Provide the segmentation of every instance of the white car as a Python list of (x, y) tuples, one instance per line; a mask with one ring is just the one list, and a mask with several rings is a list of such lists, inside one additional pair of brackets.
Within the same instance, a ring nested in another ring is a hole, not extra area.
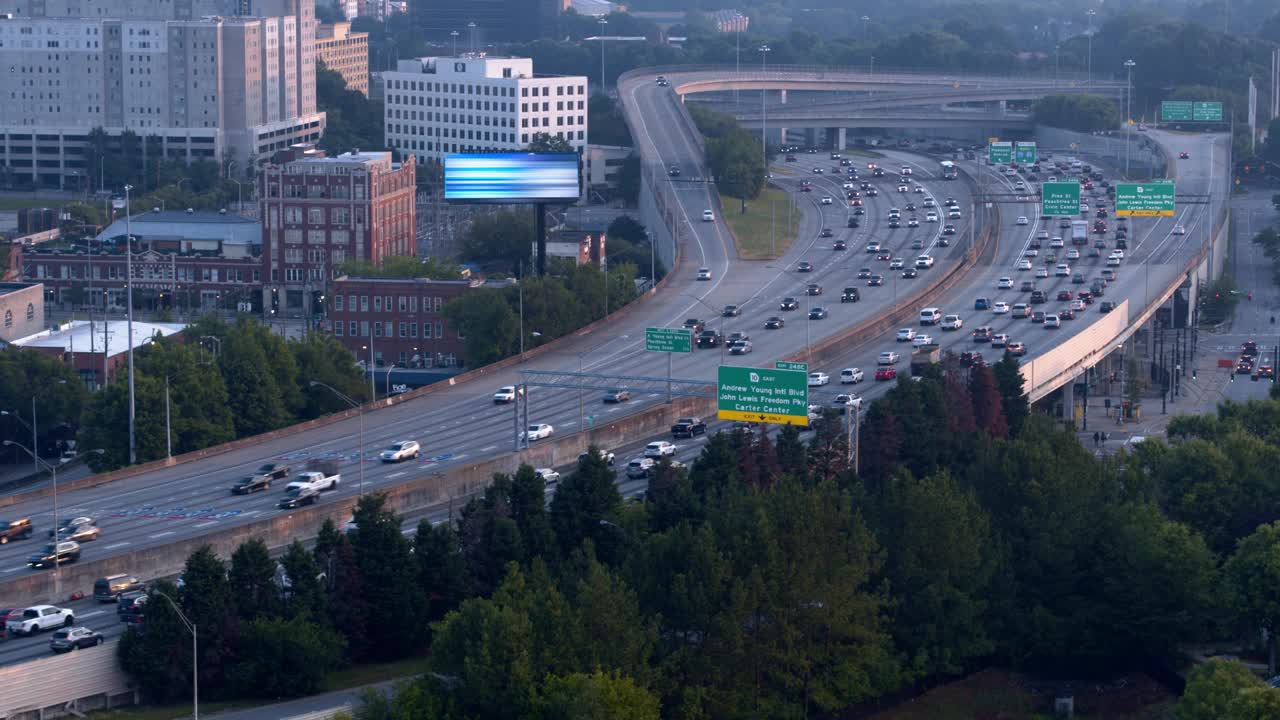
[(900, 167), (900, 174), (906, 176), (910, 176), (913, 174), (911, 166), (904, 165)]
[(827, 385), (829, 382), (829, 375), (822, 372), (811, 372), (808, 376), (807, 385), (810, 387), (815, 387)]
[(6, 624), (6, 629), (10, 635), (32, 635), (41, 631), (50, 630), (60, 627), (69, 627), (75, 624), (74, 612), (70, 609), (62, 608), (50, 605), (37, 605), (23, 609), (20, 615), (12, 615)]
[(1045, 329), (1059, 329), (1061, 324), (1059, 316), (1055, 314), (1047, 314), (1044, 318), (1044, 325)]
[(899, 185), (897, 189), (899, 193), (906, 193), (910, 191), (909, 185)]
[(853, 190), (855, 186), (852, 182), (846, 182), (842, 183), (842, 189), (847, 190)]
[(864, 381), (864, 372), (859, 368), (844, 368), (840, 374), (840, 382), (843, 384), (855, 384)]
[(1032, 269), (1032, 262), (1028, 259), (1023, 259), (1018, 262), (1017, 267), (1018, 271), (1026, 271)]
[(713, 222), (715, 218), (713, 211), (710, 209), (705, 209), (702, 214), (702, 222)]
[(912, 328), (902, 328), (897, 332), (896, 341), (899, 342), (911, 342), (916, 336), (916, 331)]
[(543, 423), (535, 423), (529, 425), (526, 430), (521, 433), (521, 438), (530, 441), (542, 440), (552, 436), (554, 432), (554, 428), (552, 425)]
[(1016, 221), (1017, 226), (1024, 226), (1029, 224), (1029, 219), (1025, 216), (1019, 216)]
[(1004, 301), (996, 301), (992, 307), (992, 312), (995, 314), (1006, 314), (1010, 312), (1010, 307), (1008, 303)]
[(833, 199), (829, 196), (825, 196), (819, 201), (823, 205), (833, 205)]
[(1049, 239), (1050, 236), (1048, 230), (1041, 230), (1037, 232), (1036, 238), (1041, 241), (1045, 241)]
[(561, 474), (557, 471), (551, 468), (539, 468), (534, 471), (543, 481), (545, 485), (549, 486), (554, 485), (559, 481)]
[(961, 219), (962, 215), (959, 209), (953, 208), (948, 211), (947, 216), (950, 219)]
[(936, 201), (931, 197), (926, 197), (922, 202), (922, 206), (925, 208), (932, 208), (936, 207)]
[(416, 459), (420, 454), (420, 447), (418, 442), (410, 440), (394, 443), (385, 449), (380, 454), (380, 459), (384, 462), (401, 462), (410, 459)]
[(914, 217), (910, 217), (907, 222), (907, 228), (915, 228), (919, 227), (919, 223), (918, 219)]
[(1059, 249), (1064, 247), (1064, 241), (1062, 237), (1055, 236), (1051, 239), (1049, 244), (1051, 249)]
[(1109, 255), (1122, 259), (1126, 256), (1124, 250), (1118, 248), (1113, 250)]
[(1009, 335), (1001, 333), (999, 334), (991, 335), (990, 342), (991, 347), (996, 348), (1000, 348), (1007, 347), (1010, 340)]
[(1184, 225), (1178, 224), (1173, 227), (1172, 234), (1175, 235), (1185, 235), (1186, 231)]
[(675, 454), (677, 450), (677, 446), (668, 441), (657, 441), (646, 444), (643, 454), (645, 458), (660, 458), (666, 456), (671, 456)]
[(924, 193), (925, 191), (924, 187), (919, 185), (915, 185), (913, 188), (913, 192), (916, 193)]
[(1071, 273), (1071, 269), (1069, 265), (1059, 263), (1055, 268), (1055, 277), (1070, 277)]
[(934, 257), (927, 255), (919, 255), (915, 261), (915, 267), (918, 269), (926, 269), (931, 268), (934, 264)]
[(1079, 250), (1075, 248), (1072, 248), (1067, 251), (1066, 255), (1067, 259), (1072, 260), (1076, 260), (1080, 259), (1080, 254)]
[(498, 391), (494, 393), (493, 400), (495, 404), (505, 404), (510, 403), (516, 400), (517, 395), (521, 396), (525, 395), (523, 389), (519, 389), (515, 386), (508, 385), (500, 387)]
[(901, 257), (897, 257), (892, 259), (889, 265), (889, 269), (900, 269), (904, 268), (905, 264), (905, 260)]
[(649, 457), (641, 457), (630, 460), (626, 467), (626, 473), (627, 477), (634, 479), (645, 477), (651, 472), (655, 464), (653, 459)]
[(933, 338), (928, 334), (917, 334), (912, 343), (914, 347), (920, 347), (933, 344)]
[(1072, 301), (1070, 305), (1070, 309), (1075, 312), (1081, 312), (1086, 310), (1086, 303), (1082, 300), (1076, 300)]
[(941, 328), (944, 330), (960, 330), (963, 326), (963, 321), (960, 316), (952, 314), (953, 315), (946, 315), (941, 322)]
[(925, 216), (926, 222), (934, 223), (939, 222), (939, 218), (937, 213), (933, 211), (928, 211)]
[(1106, 260), (1105, 264), (1109, 267), (1116, 267), (1121, 265), (1121, 257), (1114, 255), (1110, 255)]
[(1037, 267), (1035, 273), (1036, 278), (1047, 278), (1049, 274), (1047, 267)]
[(892, 351), (883, 351), (878, 355), (877, 362), (878, 365), (895, 365), (899, 359), (899, 353)]
[(997, 289), (1012, 289), (1014, 285), (1013, 281), (1011, 277), (1004, 276), (999, 278), (997, 284)]
[(697, 274), (697, 281), (708, 281), (712, 279), (712, 272), (709, 268), (703, 267), (698, 269)]
[(1029, 258), (1033, 258), (1038, 257), (1038, 249), (1034, 247), (1028, 247), (1024, 252), (1024, 257)]

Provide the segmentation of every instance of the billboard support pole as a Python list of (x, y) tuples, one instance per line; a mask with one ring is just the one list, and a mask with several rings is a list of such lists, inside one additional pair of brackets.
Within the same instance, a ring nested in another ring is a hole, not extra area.
[(546, 205), (543, 203), (535, 203), (536, 221), (536, 240), (537, 246), (535, 262), (537, 275), (541, 276), (545, 275), (546, 265)]

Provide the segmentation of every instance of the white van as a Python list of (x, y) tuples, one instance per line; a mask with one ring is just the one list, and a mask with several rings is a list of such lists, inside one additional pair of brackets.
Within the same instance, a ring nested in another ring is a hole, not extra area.
[(942, 317), (942, 313), (940, 309), (935, 307), (921, 309), (919, 317), (920, 325), (927, 326), (937, 325), (940, 321)]

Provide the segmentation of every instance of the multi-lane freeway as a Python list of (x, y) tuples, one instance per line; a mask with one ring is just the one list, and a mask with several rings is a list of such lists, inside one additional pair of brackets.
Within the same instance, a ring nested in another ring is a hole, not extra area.
[[(716, 207), (710, 185), (694, 182), (672, 182), (683, 236), (683, 258), (664, 290), (604, 329), (566, 340), (556, 350), (529, 361), (524, 368), (651, 376), (665, 372), (665, 359), (643, 353), (643, 328), (678, 325), (693, 316), (727, 332), (749, 332), (755, 352), (740, 357), (708, 349), (673, 358), (672, 376), (712, 382), (717, 364), (763, 365), (893, 308), (899, 296), (958, 260), (969, 232), (972, 201), (966, 182), (942, 182), (930, 160), (893, 152), (876, 161), (891, 171), (875, 183), (880, 195), (863, 199), (862, 227), (849, 230), (845, 222), (853, 211), (826, 155), (801, 154), (794, 163), (775, 163), (775, 183), (795, 192), (803, 179), (813, 182), (813, 192), (795, 194), (804, 210), (797, 243), (776, 262), (740, 262), (722, 222), (701, 222), (702, 210)], [(84, 558), (93, 559), (215, 532), (277, 512), (278, 489), (249, 496), (231, 496), (230, 483), (265, 461), (301, 464), (309, 459), (336, 459), (345, 480), (338, 494), (354, 494), (360, 474), (355, 418), (238, 450), (90, 488), (60, 494), (60, 516), (93, 515), (104, 529), (100, 540), (84, 544)], [(513, 408), (492, 403), (497, 386), (520, 382), (519, 367), (368, 414), (364, 436), (364, 487), (373, 491), (513, 448)], [(1027, 202), (1004, 205), (992, 260), (967, 273), (963, 281), (930, 303), (965, 316), (966, 330), (956, 333), (930, 332), (949, 351), (973, 348), (968, 330), (983, 324), (1025, 343), (1031, 358), (1077, 333), (1098, 315), (1096, 304), (1055, 332), (1021, 319), (973, 311), (974, 297), (1025, 303), (1017, 290), (996, 290), (998, 277), (1030, 277), (1014, 268), (1040, 227), (1038, 207)], [(1129, 253), (1106, 297), (1111, 301), (1128, 298), (1135, 309), (1168, 283), (1203, 242), (1209, 205), (1183, 207), (1176, 218), (1130, 220)], [(681, 166), (684, 176), (705, 176), (696, 142), (677, 109), (654, 83), (632, 83), (621, 88), (626, 101), (644, 109), (636, 139), (646, 157), (663, 167)], [(530, 392), (528, 421), (553, 425), (562, 434), (665, 399), (654, 392), (642, 394), (627, 404), (604, 406), (597, 397), (584, 398), (585, 417), (580, 422), (579, 391), (534, 387)], [(1190, 157), (1176, 163), (1180, 192), (1221, 193), (1226, 159), (1222, 138), (1194, 135), (1158, 135), (1159, 142)], [(925, 199), (954, 197), (962, 212), (955, 243), (945, 248), (938, 244), (941, 223), (921, 222), (919, 228), (888, 229), (887, 210)], [(842, 367), (862, 367), (869, 378), (854, 391), (871, 398), (881, 391), (870, 378), (879, 350), (903, 350), (890, 333), (816, 369), (836, 375)], [(872, 239), (883, 242), (892, 256), (909, 260), (926, 251), (937, 258), (936, 265), (911, 281), (863, 250)], [(0, 583), (28, 572), (24, 560), (41, 539), (0, 545)], [(403, 438), (420, 442), (423, 457), (401, 465), (381, 465), (375, 457), (380, 447)], [(46, 498), (18, 502), (0, 515), (33, 518), (40, 534), (52, 525), (52, 507)], [(1015, 180), (968, 162), (964, 170), (992, 187)], [(0, 662), (30, 655), (33, 641), (23, 640), (0, 653)], [(886, 277), (885, 285), (873, 288), (856, 276), (865, 265)], [(103, 605), (103, 615), (81, 614), (88, 624), (115, 625), (114, 608)], [(907, 193), (898, 193), (896, 171), (903, 164), (914, 169)], [(1050, 276), (1036, 285), (1054, 297), (1069, 281)], [(839, 291), (850, 284), (861, 288), (861, 302), (840, 304)], [(637, 438), (617, 451), (620, 465), (651, 438)], [(827, 404), (841, 388), (836, 383), (813, 393), (814, 403)], [(1102, 270), (1101, 258), (1075, 264), (1091, 279)], [(826, 320), (806, 320), (805, 304), (829, 309)], [(740, 317), (718, 318), (715, 311), (731, 303), (743, 308)], [(780, 311), (778, 302), (789, 295), (801, 300), (800, 311)], [(786, 319), (784, 328), (765, 330), (765, 319), (777, 315)], [(681, 443), (680, 459), (692, 459), (699, 443)], [(625, 495), (642, 490), (644, 481), (628, 481), (622, 488)], [(823, 285), (823, 295), (808, 296), (803, 289), (811, 282)], [(709, 281), (695, 280), (699, 267), (711, 270)], [(813, 272), (796, 272), (800, 261), (812, 263)], [(846, 240), (848, 250), (832, 250), (834, 240)], [(1027, 226), (1014, 224), (1020, 214), (1032, 219)], [(1184, 235), (1170, 234), (1175, 224), (1185, 227)], [(833, 238), (820, 238), (822, 228), (832, 229)], [(441, 509), (423, 515), (441, 520)], [(917, 238), (925, 249), (910, 248)]]

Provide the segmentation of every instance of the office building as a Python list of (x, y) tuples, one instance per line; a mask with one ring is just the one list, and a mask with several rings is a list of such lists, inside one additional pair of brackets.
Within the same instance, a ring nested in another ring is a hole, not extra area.
[(359, 16), (361, 0), (317, 0), (317, 7), (325, 6), (331, 8), (339, 14), (347, 21)]
[(454, 367), (463, 365), (463, 340), (444, 315), (444, 307), (452, 300), (481, 285), (481, 280), (440, 281), (427, 279), (380, 279), (342, 276), (332, 282), (332, 300), (327, 325), (336, 339), (367, 365), (372, 357), (373, 367), (386, 367), (392, 364), (404, 368)]
[(460, 48), (474, 51), (482, 50), (490, 42), (525, 41), (554, 36), (563, 0), (413, 0), (409, 4), (410, 20), (431, 40), (449, 40), (451, 31), (459, 32)]
[(393, 163), (391, 152), (349, 152), (332, 158), (315, 149), (300, 147), (281, 153), (261, 169), (259, 181), (260, 214), (263, 224), (262, 258), (263, 310), (268, 314), (313, 318), (321, 312), (332, 281), (346, 260), (362, 260), (379, 266), (389, 256), (411, 256), (416, 255), (415, 158), (410, 154), (403, 163)]
[(318, 140), (324, 129), (324, 114), (316, 110), (314, 67), (314, 0), (0, 0), (0, 57), (0, 65), (10, 69), (0, 81), (0, 162), (18, 175), (29, 175), (38, 186), (97, 188), (97, 178), (87, 177), (88, 132), (99, 127), (116, 139), (125, 131), (159, 139), (159, 148), (147, 147), (169, 159), (232, 161), (242, 174), (252, 160), (299, 142)]
[(347, 88), (369, 97), (368, 33), (351, 32), (349, 21), (328, 25), (320, 25), (316, 33), (316, 58), (322, 61), (327, 69), (337, 72), (342, 76)]
[(383, 73), (386, 143), (406, 156), (413, 155), (420, 160), (440, 162), (445, 154), (460, 152), (512, 151), (526, 148), (535, 134), (543, 133), (566, 140), (574, 149), (581, 151), (587, 143), (587, 78), (583, 76), (535, 76), (530, 58), (490, 57), (469, 54), (457, 57), (428, 57), (399, 61), (396, 70)]

